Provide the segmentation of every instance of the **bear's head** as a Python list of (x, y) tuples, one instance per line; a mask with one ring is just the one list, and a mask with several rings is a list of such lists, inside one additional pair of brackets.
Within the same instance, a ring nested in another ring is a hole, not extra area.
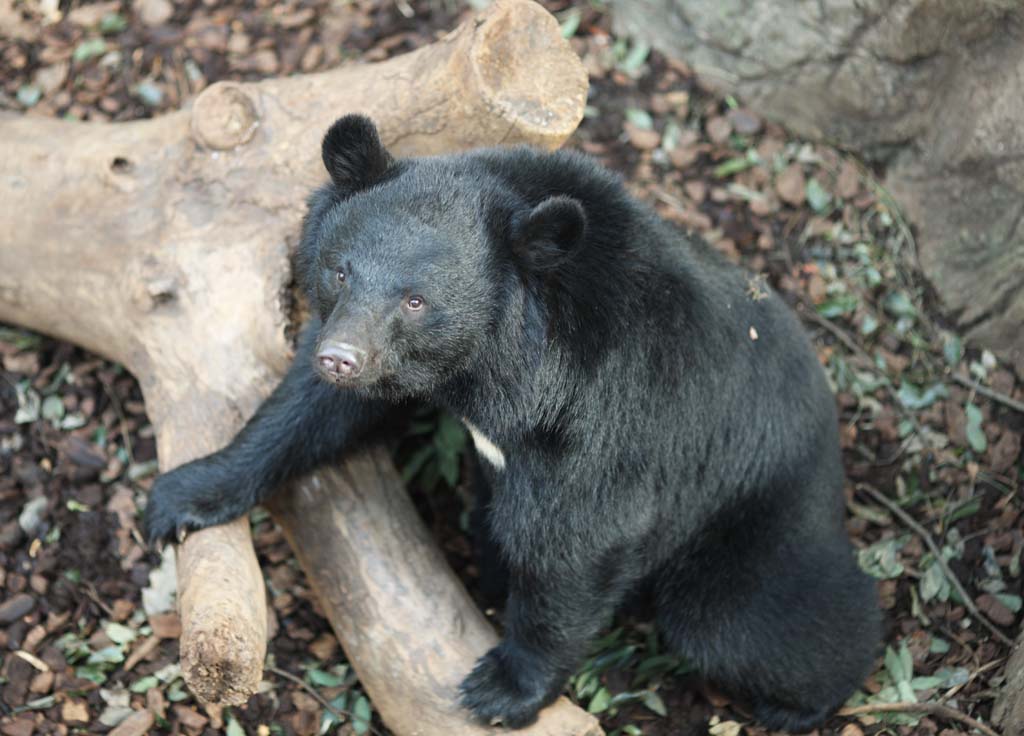
[(581, 204), (570, 197), (552, 196), (532, 204), (511, 188), (497, 170), (472, 154), (396, 160), (386, 151), (371, 120), (351, 114), (336, 121), (323, 140), (322, 157), (331, 181), (312, 195), (296, 260), (296, 273), (322, 323), (314, 357), (316, 369), (325, 380), (390, 396), (425, 394), (475, 365), (483, 351), (495, 350), (494, 333), (503, 322), (522, 320), (508, 311), (523, 311), (523, 295), (531, 280), (558, 269), (583, 238), (587, 222)]

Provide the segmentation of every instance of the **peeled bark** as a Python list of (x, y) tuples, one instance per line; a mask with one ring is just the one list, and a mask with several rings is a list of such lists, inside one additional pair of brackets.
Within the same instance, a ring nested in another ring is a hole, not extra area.
[[(587, 86), (585, 74), (548, 13), (528, 0), (503, 0), (433, 45), (383, 63), (249, 84), (217, 83), (203, 92), (189, 109), (148, 121), (114, 124), (78, 123), (34, 117), (0, 117), (0, 223), (0, 320), (66, 339), (124, 364), (139, 379), (156, 435), (161, 470), (225, 446), (275, 384), (289, 362), (292, 299), (289, 253), (298, 233), (306, 193), (325, 178), (319, 158), (319, 139), (335, 117), (358, 111), (374, 118), (388, 147), (398, 155), (425, 154), (500, 143), (527, 143), (555, 148), (572, 132), (582, 116)], [(300, 560), (318, 560), (306, 570), (383, 719), (399, 733), (472, 733), (447, 689), (423, 692), (422, 661), (402, 652), (420, 651), (399, 610), (431, 610), (427, 592), (446, 601), (446, 612), (480, 629), (479, 615), (430, 544), (407, 500), (389, 496), (395, 519), (383, 520), (367, 489), (394, 485), (394, 469), (380, 456), (372, 472), (356, 458), (343, 472), (353, 485), (338, 484), (338, 472), (324, 471), (304, 481), (334, 494), (323, 503), (345, 508), (328, 519), (316, 506), (277, 507)], [(179, 605), (183, 626), (181, 654), (184, 679), (201, 701), (243, 704), (260, 682), (266, 642), (265, 590), (245, 519), (192, 534), (179, 549)], [(467, 672), (489, 637), (483, 628), (467, 642), (449, 628), (430, 637), (444, 683)], [(541, 724), (558, 717), (556, 733), (587, 733), (595, 719), (568, 705), (546, 712)], [(344, 563), (334, 554), (321, 560), (323, 538), (345, 538), (354, 529), (373, 530)], [(407, 644), (390, 654), (394, 669), (382, 680), (368, 661), (399, 639)], [(400, 551), (407, 540), (416, 540), (421, 553), (414, 568)], [(361, 577), (384, 569), (395, 584), (384, 588)], [(339, 611), (348, 591), (358, 594), (361, 604)]]

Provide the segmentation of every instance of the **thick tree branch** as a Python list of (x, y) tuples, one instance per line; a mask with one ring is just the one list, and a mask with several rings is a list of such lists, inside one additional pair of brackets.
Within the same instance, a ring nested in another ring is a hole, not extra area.
[[(385, 143), (397, 154), (426, 154), (505, 142), (557, 147), (579, 123), (586, 97), (586, 76), (551, 16), (529, 0), (499, 0), (488, 11), (432, 45), (383, 63), (251, 84), (218, 83), (205, 90), (189, 109), (152, 120), (120, 124), (77, 123), (34, 117), (0, 117), (0, 223), (0, 319), (66, 339), (123, 363), (139, 378), (156, 432), (161, 468), (166, 469), (224, 446), (272, 388), (289, 360), (290, 253), (310, 188), (323, 180), (318, 141), (330, 123), (343, 113), (362, 112), (375, 118)], [(463, 713), (453, 709), (449, 684), (468, 670), (487, 640), (486, 628), (467, 643), (457, 629), (410, 630), (396, 611), (433, 610), (439, 594), (451, 616), (473, 623), (479, 617), (437, 553), (391, 559), (374, 555), (398, 553), (406, 539), (430, 549), (414, 514), (401, 513), (390, 523), (362, 517), (376, 507), (352, 502), (329, 518), (340, 538), (361, 527), (385, 536), (366, 540), (343, 567), (335, 560), (306, 570), (382, 717), (397, 733), (472, 733)], [(245, 520), (190, 535), (179, 551), (179, 603), (183, 624), (181, 655), (185, 680), (201, 700), (223, 703), (243, 703), (259, 684), (266, 637), (265, 591)], [(329, 470), (308, 480), (326, 491), (337, 484), (343, 503), (394, 480), (388, 461), (380, 457), (373, 471), (341, 471), (359, 482), (344, 487)], [(307, 523), (325, 524), (317, 509), (280, 513), (300, 559), (313, 561), (322, 550), (303, 529)], [(433, 642), (443, 688), (424, 693), (420, 661), (402, 652), (421, 652), (420, 635)], [(556, 729), (536, 733), (584, 733), (597, 726), (592, 718), (565, 704)], [(379, 647), (391, 647), (389, 679), (374, 679), (378, 670), (360, 659), (376, 660)], [(360, 579), (385, 569), (395, 584), (384, 588)], [(334, 611), (358, 591), (358, 605)], [(422, 709), (412, 720), (403, 701)]]

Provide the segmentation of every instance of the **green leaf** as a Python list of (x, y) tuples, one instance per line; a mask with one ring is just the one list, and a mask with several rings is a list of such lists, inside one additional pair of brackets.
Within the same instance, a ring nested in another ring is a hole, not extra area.
[(945, 678), (932, 676), (919, 676), (911, 679), (910, 684), (912, 688), (916, 691), (932, 689), (942, 686)]
[(823, 317), (830, 319), (851, 313), (856, 309), (858, 302), (857, 298), (853, 294), (840, 294), (830, 298), (816, 306), (816, 311)]
[(159, 686), (159, 679), (152, 675), (144, 677), (133, 683), (131, 685), (129, 689), (133, 693), (144, 693), (153, 688)]
[(168, 687), (166, 693), (167, 699), (171, 702), (179, 702), (187, 699), (190, 697), (189, 693), (185, 690), (183, 680), (179, 679), (175, 679)]
[(1007, 593), (994, 593), (995, 597), (1014, 613), (1020, 613), (1022, 606), (1022, 599), (1019, 595)]
[(103, 55), (107, 50), (107, 45), (103, 38), (96, 38), (86, 39), (77, 45), (73, 53), (72, 57), (75, 62), (84, 62), (96, 57)]
[(655, 692), (650, 690), (645, 692), (641, 699), (645, 707), (660, 716), (665, 717), (667, 714), (667, 708), (662, 698)]
[(949, 642), (939, 637), (933, 637), (929, 647), (929, 652), (933, 654), (945, 654), (951, 649)]
[(972, 516), (980, 511), (981, 507), (981, 498), (977, 497), (973, 497), (958, 505), (945, 519), (947, 525), (968, 517)]
[[(322, 716), (320, 728), (320, 736), (324, 736), (333, 726), (342, 722), (331, 712), (325, 709)], [(330, 705), (339, 712), (343, 713), (347, 708), (348, 692), (343, 692), (330, 701)]]
[(960, 337), (951, 333), (946, 335), (943, 344), (943, 352), (944, 358), (948, 366), (953, 367), (958, 365), (963, 356), (963, 346)]
[(588, 703), (587, 711), (592, 714), (596, 714), (604, 712), (610, 704), (611, 696), (609, 692), (605, 687), (600, 687)]
[(885, 299), (883, 305), (886, 312), (896, 317), (905, 317), (916, 318), (918, 313), (916, 308), (906, 293), (902, 291), (896, 291), (889, 294)]
[(55, 424), (65, 416), (65, 407), (60, 397), (56, 395), (51, 395), (43, 399), (41, 407), (41, 417)]
[(756, 162), (747, 156), (742, 156), (729, 159), (715, 167), (712, 173), (717, 178), (726, 178), (735, 174), (746, 170), (754, 166)]
[(895, 396), (905, 408), (912, 410), (920, 410), (926, 408), (939, 399), (948, 397), (948, 391), (944, 383), (936, 383), (926, 389), (915, 385), (907, 381), (903, 381)]
[(455, 453), (461, 452), (466, 447), (466, 431), (463, 424), (448, 414), (443, 414), (439, 416), (435, 438), (435, 445), (440, 449)]
[(654, 128), (654, 121), (650, 114), (645, 110), (638, 108), (627, 108), (624, 112), (626, 119), (632, 124), (638, 127), (646, 130), (650, 130)]
[(906, 543), (907, 537), (882, 540), (857, 552), (859, 566), (868, 574), (878, 579), (892, 579), (900, 576), (904, 572), (904, 568), (897, 558), (898, 553)]
[(146, 107), (157, 107), (162, 104), (164, 97), (164, 93), (162, 89), (150, 81), (142, 81), (135, 85), (131, 89), (131, 94), (141, 101)]
[(104, 34), (111, 34), (118, 33), (126, 29), (128, 24), (125, 18), (118, 13), (108, 13), (102, 19), (100, 23), (100, 31)]
[(16, 424), (23, 424), (35, 422), (40, 417), (41, 403), (41, 399), (38, 393), (29, 385), (27, 381), (21, 381), (15, 386), (18, 403), (18, 408), (15, 414), (14, 420)]
[(353, 706), (352, 715), (352, 725), (353, 731), (357, 734), (364, 734), (368, 731), (371, 722), (372, 712), (371, 706), (369, 700), (364, 696), (360, 696)]
[(137, 632), (130, 628), (122, 624), (114, 622), (109, 622), (104, 627), (104, 631), (110, 640), (119, 645), (123, 645), (133, 642), (137, 637)]
[(306, 675), (311, 684), (317, 687), (323, 687), (328, 688), (341, 687), (345, 681), (344, 677), (315, 668), (311, 668), (306, 671)]
[(93, 652), (88, 658), (87, 663), (91, 665), (118, 664), (124, 661), (124, 654), (120, 647), (116, 646), (109, 646)]
[(635, 40), (634, 41), (629, 51), (619, 64), (618, 68), (625, 73), (632, 76), (638, 72), (646, 60), (649, 54), (651, 49), (650, 45), (643, 41)]
[(577, 8), (572, 8), (566, 12), (560, 26), (560, 31), (563, 38), (568, 39), (575, 35), (579, 27), (581, 21), (582, 15), (581, 11)]
[(89, 506), (78, 501), (73, 499), (69, 499), (66, 503), (67, 509), (73, 512), (87, 512), (90, 510)]
[(872, 314), (866, 314), (863, 318), (860, 330), (863, 335), (870, 335), (877, 331), (879, 324), (877, 319)]
[(948, 599), (950, 585), (940, 565), (934, 562), (927, 569), (921, 579), (919, 585), (919, 590), (922, 600), (926, 602), (936, 598), (943, 601)]
[(401, 474), (403, 482), (407, 484), (421, 471), (428, 461), (432, 459), (436, 453), (436, 448), (431, 445), (426, 445), (417, 449), (416, 451), (402, 467)]
[(34, 85), (23, 85), (18, 90), (16, 94), (18, 102), (27, 108), (31, 108), (38, 103), (42, 96), (42, 92), (40, 88)]
[(245, 730), (233, 715), (228, 715), (225, 732), (226, 736), (246, 736)]
[(815, 212), (821, 214), (827, 209), (831, 201), (831, 196), (821, 185), (816, 179), (812, 178), (807, 181), (805, 189), (805, 196), (808, 203)]
[(75, 671), (76, 677), (83, 678), (102, 685), (106, 682), (107, 676), (105, 673), (105, 668), (99, 665), (92, 664), (88, 664), (77, 667)]
[(987, 439), (982, 427), (983, 415), (980, 409), (972, 403), (968, 403), (965, 408), (966, 416), (966, 435), (972, 450), (979, 454), (984, 453), (987, 448)]

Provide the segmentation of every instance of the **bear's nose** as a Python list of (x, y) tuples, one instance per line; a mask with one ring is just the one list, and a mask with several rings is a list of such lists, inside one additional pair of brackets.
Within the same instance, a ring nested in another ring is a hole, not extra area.
[(323, 347), (317, 355), (318, 362), (322, 370), (332, 376), (344, 378), (353, 378), (358, 376), (361, 372), (365, 363), (366, 355), (365, 351), (350, 345), (342, 343)]

